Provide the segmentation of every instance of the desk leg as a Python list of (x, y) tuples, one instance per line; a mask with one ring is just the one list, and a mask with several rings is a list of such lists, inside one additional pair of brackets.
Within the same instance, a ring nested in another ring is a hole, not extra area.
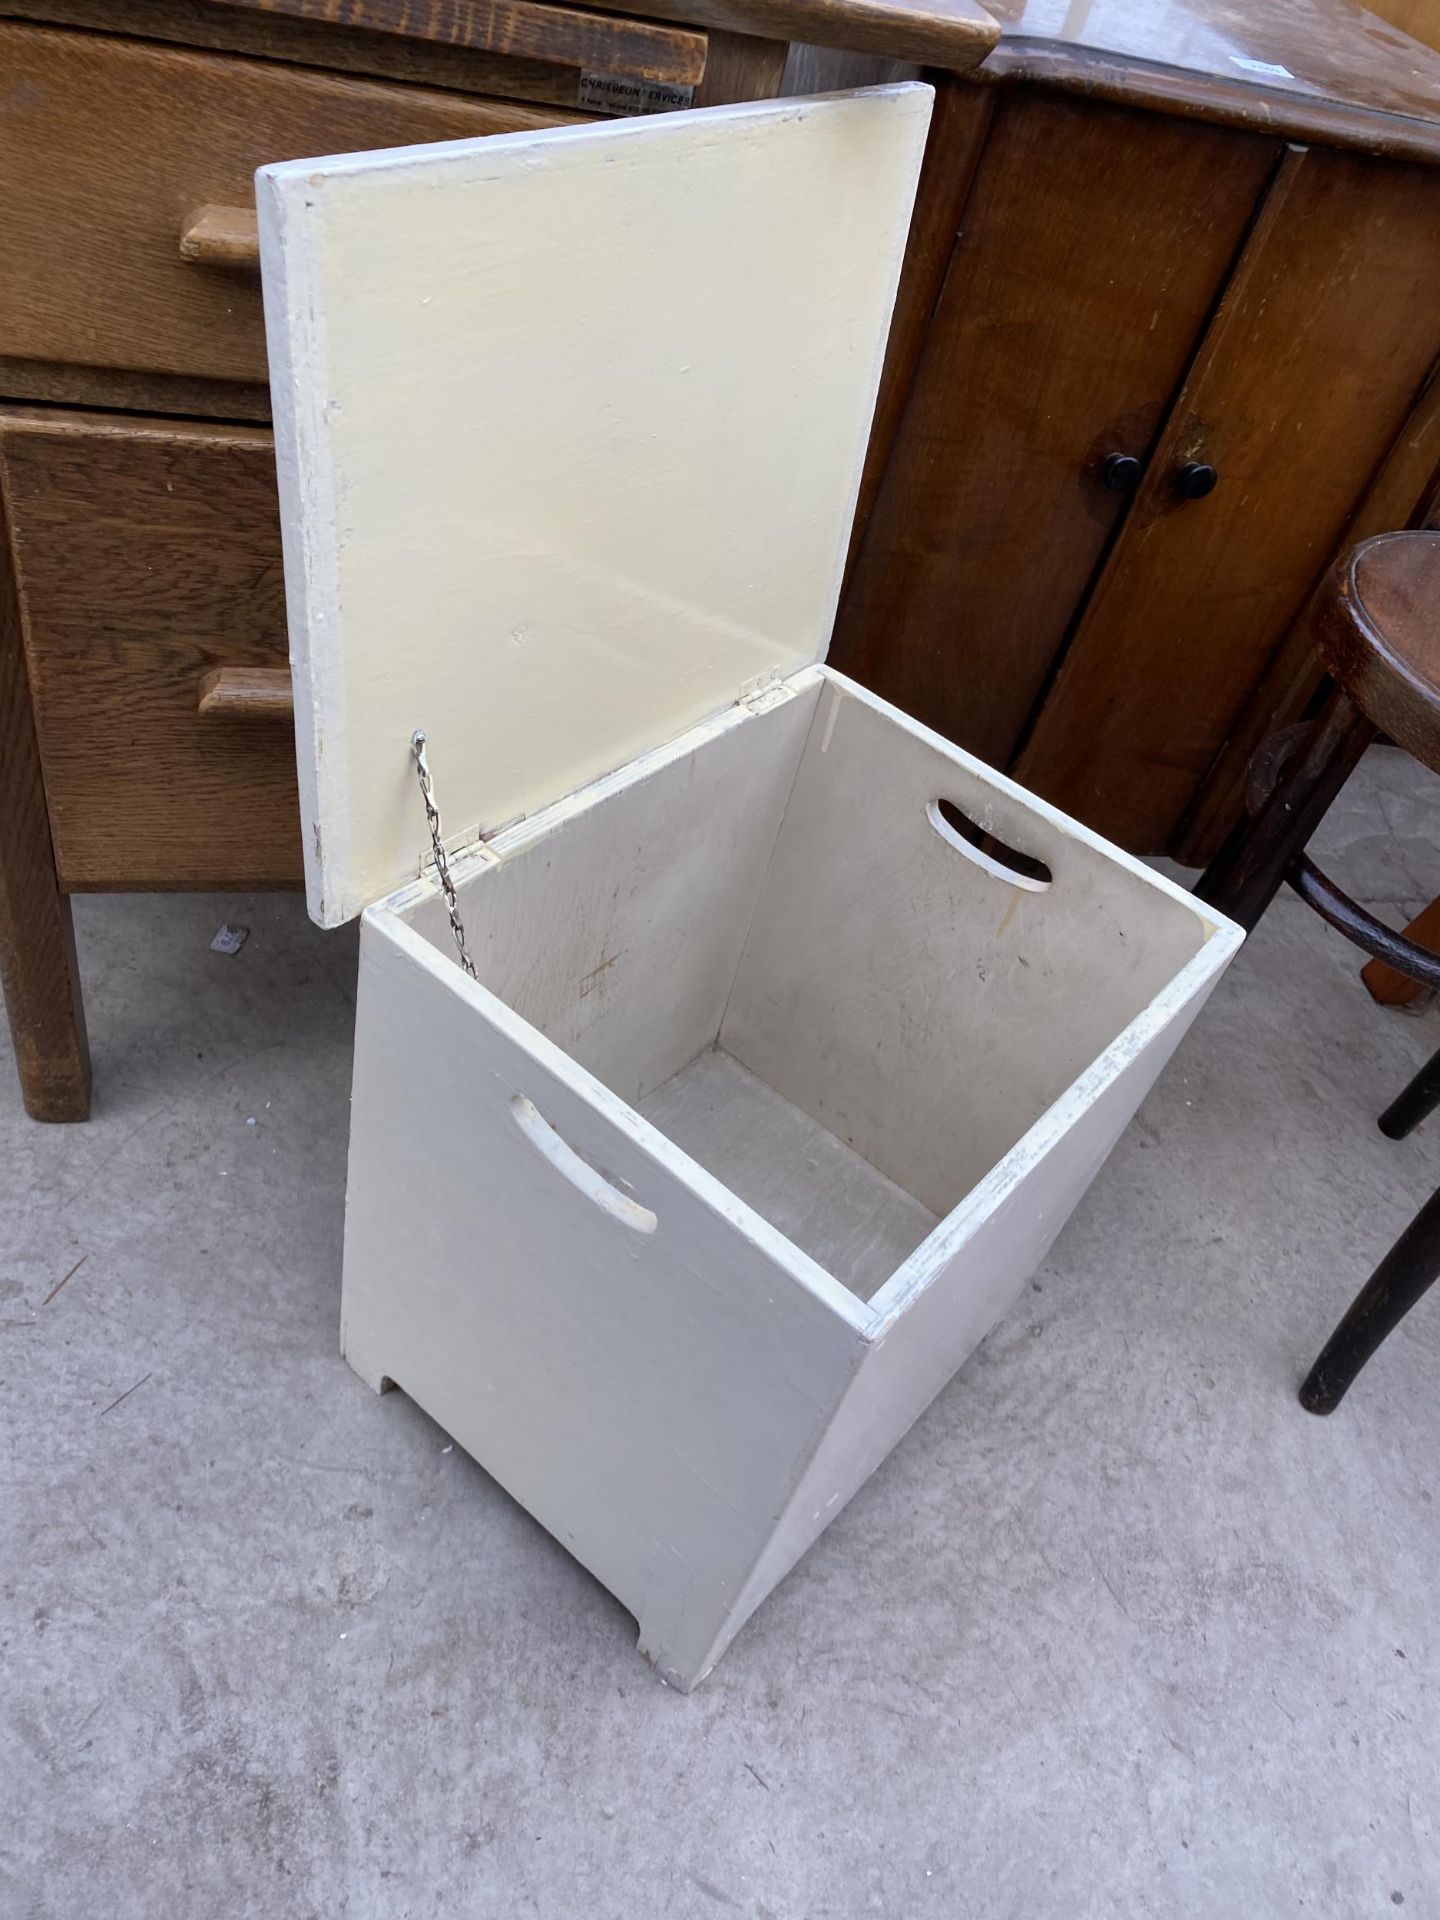
[(78, 1121), (89, 1117), (90, 1063), (69, 902), (58, 885), (23, 647), (17, 589), (11, 565), (8, 532), (0, 515), (0, 970), (25, 1107), (33, 1119), (44, 1121)]

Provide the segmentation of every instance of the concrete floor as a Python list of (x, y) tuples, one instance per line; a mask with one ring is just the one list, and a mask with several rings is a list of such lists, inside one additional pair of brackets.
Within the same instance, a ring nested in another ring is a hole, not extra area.
[[(631, 1619), (401, 1394), (374, 1399), (337, 1357), (337, 1309), (354, 943), (312, 930), (295, 898), (81, 900), (76, 904), (98, 1087), (89, 1127), (32, 1126), (0, 1061), (0, 1315), (6, 1491), (0, 1517), (4, 1708), (0, 1747), (0, 1914), (31, 1920), (348, 1916), (348, 1920), (622, 1920), (1149, 1916), (1440, 1914), (1440, 1518), (1431, 1495), (1440, 1440), (1440, 1295), (1414, 1314), (1331, 1422), (1303, 1415), (1293, 1390), (1335, 1315), (1435, 1181), (1440, 1132), (1386, 1144), (1373, 1116), (1440, 1037), (1440, 1015), (1382, 1016), (1362, 993), (1352, 952), (1287, 896), (1268, 916), (1025, 1299), (688, 1699), (666, 1690), (636, 1655)], [(1434, 783), (1394, 752), (1377, 752), (1335, 810), (1324, 837), (1336, 875), (1402, 917), (1440, 888)], [(238, 957), (207, 949), (222, 919), (253, 928)]]

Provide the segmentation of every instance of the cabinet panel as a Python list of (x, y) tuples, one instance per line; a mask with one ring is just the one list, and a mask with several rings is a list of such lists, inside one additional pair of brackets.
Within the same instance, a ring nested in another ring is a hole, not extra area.
[[(1329, 576), (1328, 563), (1313, 587), (1307, 604), (1273, 655), (1258, 688), (1233, 727), (1173, 845), (1173, 857), (1185, 865), (1207, 866), (1242, 813), (1245, 778), (1251, 758), (1266, 735), (1301, 720), (1325, 678), (1312, 642), (1311, 614)], [(1438, 367), (1344, 532), (1340, 543), (1344, 549), (1372, 536), (1414, 525), (1435, 524), (1433, 492), (1440, 480), (1440, 371)]]
[(216, 667), (286, 667), (287, 639), (272, 441), (265, 429), (150, 422), (19, 409), (0, 414), (0, 457), (56, 862), (63, 887), (294, 886), (302, 879), (293, 731), (287, 717), (237, 720), (201, 717), (198, 708), (203, 676)]
[(835, 664), (974, 752), (1002, 762), (1017, 740), (1125, 502), (1102, 483), (1101, 463), (1112, 451), (1146, 455), (1281, 149), (1272, 140), (1035, 94), (1000, 103), (892, 455), (852, 571), (831, 656)]
[(936, 305), (948, 274), (957, 234), (989, 131), (997, 93), (951, 78), (932, 76), (937, 86), (930, 132), (899, 284), (850, 542), (849, 567), (853, 569), (883, 480), (925, 345)]
[(253, 209), (253, 171), (267, 160), (498, 133), (575, 118), (556, 109), (539, 109), (81, 34), (0, 22), (0, 59), (8, 101), (0, 122), (0, 251), (25, 270), (0, 273), (0, 354), (17, 359), (255, 382), (266, 378), (259, 273), (182, 257), (181, 236), (202, 206)]
[[(1016, 770), (1038, 792), (1135, 851), (1165, 851), (1265, 668), (1405, 421), (1440, 345), (1440, 174), (1314, 149), (1289, 153), (1051, 692)], [(1208, 498), (1183, 500), (1174, 477), (1191, 460), (1213, 464), (1220, 481)]]

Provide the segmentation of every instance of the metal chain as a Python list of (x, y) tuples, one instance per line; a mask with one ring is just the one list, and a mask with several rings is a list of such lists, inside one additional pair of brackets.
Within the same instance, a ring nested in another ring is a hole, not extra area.
[(433, 783), (426, 755), (426, 734), (418, 728), (412, 736), (412, 749), (437, 871), (460, 964), (465, 973), (474, 980), (478, 977), (468, 950), (466, 936), (443, 842), (440, 816), (435, 799)]

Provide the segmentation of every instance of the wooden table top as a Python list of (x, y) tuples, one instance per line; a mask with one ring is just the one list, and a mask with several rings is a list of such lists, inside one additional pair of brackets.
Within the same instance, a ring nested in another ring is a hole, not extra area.
[[(202, 26), (201, 44), (222, 45), (225, 22), (249, 22), (248, 41), (262, 21), (312, 36), (329, 28), (358, 30), (371, 39), (523, 59), (562, 59), (603, 66), (609, 24), (660, 44), (650, 50), (665, 64), (665, 37), (692, 28), (835, 48), (956, 72), (987, 83), (1033, 82), (1175, 114), (1398, 157), (1440, 163), (1440, 54), (1350, 0), (655, 0), (285, 0), (0, 0), (0, 15), (184, 40), (184, 20)], [(635, 64), (634, 48), (616, 43), (612, 59)], [(693, 50), (679, 45), (670, 51), (672, 66)]]
[(986, 0), (1001, 29), (1001, 41), (979, 77), (994, 80), (1028, 79), (1300, 137), (1310, 136), (1428, 160), (1440, 160), (1440, 55), (1350, 0)]
[[(1033, 81), (1175, 113), (1434, 163), (1440, 161), (1440, 55), (1351, 0), (983, 0), (777, 0), (585, 0), (585, 8), (852, 50), (968, 73), (982, 82)], [(224, 0), (225, 11), (315, 20), (461, 44), (504, 45), (507, 17), (531, 14), (548, 0), (467, 0), (463, 6), (400, 0)]]

